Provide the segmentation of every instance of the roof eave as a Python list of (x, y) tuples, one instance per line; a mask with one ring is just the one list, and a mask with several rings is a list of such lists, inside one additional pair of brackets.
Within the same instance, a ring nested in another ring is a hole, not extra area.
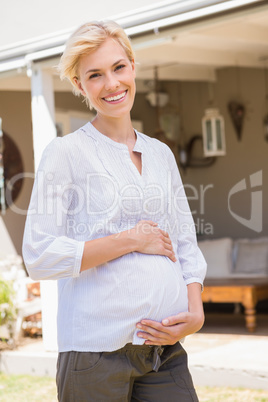
[[(169, 28), (213, 18), (220, 15), (232, 13), (251, 8), (259, 7), (267, 4), (267, 0), (230, 0), (226, 1), (196, 0), (187, 1), (158, 3), (156, 7), (152, 8), (152, 6), (141, 9), (116, 17), (110, 17), (121, 25), (132, 39), (152, 34), (156, 34)], [(0, 73), (6, 71), (15, 70), (25, 67), (30, 63), (58, 56), (64, 51), (65, 46), (64, 44), (74, 29), (56, 33), (26, 41), (0, 49)]]

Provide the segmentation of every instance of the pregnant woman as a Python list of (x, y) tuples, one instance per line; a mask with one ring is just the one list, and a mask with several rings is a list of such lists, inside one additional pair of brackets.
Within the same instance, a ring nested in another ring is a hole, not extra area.
[(180, 342), (184, 337), (197, 331), (203, 326), (204, 317), (201, 296), (201, 289), (206, 270), (206, 264), (197, 244), (194, 225), (175, 159), (167, 145), (132, 128), (130, 113), (135, 97), (135, 67), (133, 50), (125, 31), (114, 22), (88, 22), (74, 32), (67, 42), (59, 67), (61, 78), (69, 78), (76, 94), (82, 95), (88, 106), (96, 110), (96, 117), (78, 130), (62, 138), (56, 138), (45, 149), (36, 176), (26, 222), (23, 245), (23, 255), (29, 275), (36, 280), (58, 280), (58, 347), (57, 380), (58, 398), (60, 402), (74, 401), (118, 401), (185, 402), (198, 401), (187, 365), (187, 356)]

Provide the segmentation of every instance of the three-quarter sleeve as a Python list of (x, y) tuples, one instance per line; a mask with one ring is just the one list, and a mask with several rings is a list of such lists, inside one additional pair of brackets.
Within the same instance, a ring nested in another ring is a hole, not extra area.
[(179, 261), (181, 265), (184, 279), (187, 285), (196, 282), (200, 283), (203, 288), (203, 283), (206, 273), (207, 265), (203, 255), (197, 244), (196, 231), (192, 215), (176, 161), (174, 155), (167, 145), (168, 162), (171, 173), (172, 185), (174, 193), (174, 206), (176, 213), (176, 220), (178, 223), (178, 234), (177, 253)]
[(66, 225), (74, 190), (74, 185), (71, 152), (66, 145), (62, 138), (56, 138), (47, 146), (42, 156), (35, 179), (27, 215), (24, 233), (22, 251), (25, 264), (30, 277), (35, 280), (50, 279), (56, 279), (79, 276), (84, 246), (84, 242), (76, 240), (67, 236)]

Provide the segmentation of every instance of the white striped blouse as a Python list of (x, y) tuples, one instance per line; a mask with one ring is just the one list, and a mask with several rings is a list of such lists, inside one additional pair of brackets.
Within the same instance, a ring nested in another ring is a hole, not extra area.
[[(56, 138), (45, 149), (37, 172), (27, 216), (23, 242), (23, 257), (30, 276), (35, 280), (58, 279), (58, 341), (59, 351), (111, 351), (119, 349), (127, 343), (141, 344), (145, 341), (137, 336), (136, 323), (146, 317), (160, 322), (163, 318), (188, 310), (187, 285), (194, 282), (203, 283), (206, 270), (206, 263), (197, 244), (194, 224), (174, 156), (167, 145), (136, 131), (136, 142), (133, 150), (142, 154), (142, 170), (141, 175), (133, 163), (126, 145), (113, 140), (96, 130), (91, 123), (87, 123), (83, 128), (62, 138)], [(136, 225), (141, 220), (152, 220), (169, 233), (177, 260), (174, 264), (167, 256), (149, 255), (133, 252), (80, 273), (84, 242), (126, 230)]]

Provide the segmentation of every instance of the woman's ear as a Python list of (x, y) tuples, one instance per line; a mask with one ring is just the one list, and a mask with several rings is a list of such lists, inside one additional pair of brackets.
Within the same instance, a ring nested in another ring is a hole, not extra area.
[(136, 73), (135, 62), (134, 57), (131, 61), (132, 70), (134, 75), (134, 78), (136, 78)]
[(77, 88), (78, 88), (82, 95), (86, 96), (85, 92), (80, 81), (77, 77), (74, 77), (73, 80)]

